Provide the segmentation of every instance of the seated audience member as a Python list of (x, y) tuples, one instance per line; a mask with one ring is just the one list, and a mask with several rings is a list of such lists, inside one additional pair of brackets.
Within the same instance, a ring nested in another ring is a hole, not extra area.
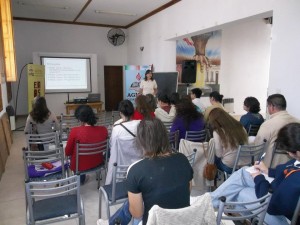
[(244, 101), (244, 110), (248, 113), (244, 115), (240, 118), (240, 122), (248, 132), (250, 125), (258, 125), (260, 126), (264, 121), (264, 119), (260, 113), (259, 114), (260, 108), (260, 104), (258, 100), (254, 97), (247, 97)]
[(108, 171), (106, 177), (106, 184), (110, 184), (112, 181), (113, 165), (116, 161), (120, 165), (129, 165), (138, 160), (142, 158), (142, 151), (137, 148), (136, 141), (136, 137), (137, 127), (141, 120), (132, 120), (132, 116), (134, 112), (134, 108), (132, 102), (128, 100), (122, 100), (119, 105), (119, 110), (121, 119), (116, 122), (112, 130), (110, 141), (110, 157), (108, 165)]
[(193, 104), (194, 104), (198, 107), (200, 112), (203, 113), (205, 112), (205, 108), (206, 108), (203, 103), (202, 103), (200, 99), (202, 94), (202, 92), (200, 88), (195, 88), (191, 90), (191, 92), (190, 96), (192, 100)]
[(59, 124), (57, 119), (53, 112), (50, 111), (47, 106), (46, 101), (44, 97), (35, 97), (34, 102), (32, 110), (29, 114), (27, 118), (25, 127), (24, 132), (27, 133), (39, 133), (39, 134), (52, 132), (54, 130), (58, 130), (59, 128)]
[(246, 144), (248, 140), (248, 137), (246, 132), (242, 125), (225, 111), (219, 108), (214, 108), (210, 113), (208, 119), (208, 124), (210, 128), (213, 132), (213, 136), (215, 145), (215, 164), (219, 170), (224, 171), (228, 173), (232, 173), (232, 169), (236, 158), (238, 148), (240, 144)]
[(210, 100), (211, 106), (210, 106), (205, 109), (204, 118), (206, 122), (211, 111), (215, 108), (220, 108), (224, 110), (225, 111), (226, 111), (222, 104), (223, 96), (224, 95), (222, 95), (218, 92), (216, 91), (214, 91), (210, 93)]
[(171, 111), (172, 106), (170, 105), (170, 101), (168, 96), (165, 94), (159, 94), (158, 97), (158, 106), (159, 106), (155, 111), (155, 117), (160, 119), (161, 121), (166, 122), (172, 122), (175, 116), (175, 110), (173, 110)]
[[(212, 201), (215, 208), (219, 207), (219, 197), (225, 196), (228, 201), (236, 201), (241, 202), (255, 200), (267, 194), (270, 188), (271, 188), (273, 192), (267, 211), (265, 219), (265, 223), (271, 225), (288, 225), (286, 217), (291, 220), (299, 198), (300, 192), (300, 123), (291, 123), (280, 129), (278, 133), (277, 142), (279, 144), (280, 148), (286, 150), (293, 159), (284, 164), (279, 165), (274, 169), (268, 168), (263, 162), (257, 163), (254, 166), (258, 172), (250, 173), (248, 172), (245, 167), (235, 172), (219, 187), (213, 192), (211, 194)], [(263, 174), (265, 174), (274, 179), (270, 184)], [(300, 222), (298, 218), (298, 224)]]
[[(265, 150), (266, 148), (266, 155), (264, 159), (264, 163), (265, 163), (267, 167), (271, 167), (271, 162), (272, 154), (278, 131), (284, 126), (289, 123), (299, 122), (299, 120), (290, 115), (286, 110), (287, 105), (286, 100), (284, 96), (280, 94), (273, 94), (268, 97), (267, 101), (267, 105), (268, 111), (270, 118), (263, 123), (260, 128), (255, 139), (255, 144), (261, 144), (265, 138), (267, 140)], [(280, 163), (284, 163), (289, 159), (285, 155), (281, 154), (276, 154), (272, 166), (273, 167)]]
[(176, 109), (176, 115), (170, 130), (172, 132), (176, 132), (174, 131), (179, 130), (179, 140), (185, 138), (186, 132), (187, 131), (200, 131), (204, 129), (205, 129), (205, 125), (202, 114), (196, 110), (196, 106), (193, 104), (191, 100), (187, 98), (183, 98), (175, 105)]
[[(142, 148), (144, 155), (144, 159), (132, 164), (128, 171), (127, 180), (126, 180), (128, 191), (128, 200), (109, 220), (109, 224), (114, 224), (118, 220), (122, 224), (127, 224), (131, 221), (131, 216), (135, 218), (142, 218), (144, 225), (147, 223), (148, 213), (153, 205), (157, 205), (163, 208), (172, 209), (187, 207), (190, 205), (190, 195), (191, 181), (193, 177), (193, 170), (186, 157), (181, 153), (173, 153), (169, 145), (168, 135), (165, 127), (159, 119), (155, 118), (151, 120), (142, 120), (138, 126), (137, 135), (137, 140)], [(108, 222), (101, 219), (97, 221), (97, 225), (108, 224)]]
[(148, 105), (151, 107), (151, 111), (154, 112), (157, 107), (157, 105), (155, 97), (151, 94), (146, 94), (146, 97)]
[(154, 112), (153, 110), (152, 112), (152, 107), (147, 103), (147, 99), (145, 95), (140, 95), (135, 98), (136, 108), (132, 117), (133, 120), (140, 120), (153, 118), (155, 117)]
[(179, 101), (180, 100), (180, 96), (179, 93), (175, 92), (171, 94), (170, 97), (170, 102), (171, 106), (175, 106)]
[[(105, 126), (95, 126), (97, 119), (91, 107), (87, 105), (83, 105), (75, 110), (75, 115), (77, 115), (77, 119), (81, 122), (81, 126), (77, 127), (73, 127), (70, 132), (65, 150), (65, 154), (71, 158), (70, 168), (72, 171), (76, 171), (76, 142), (85, 143), (87, 144), (100, 142), (106, 140), (108, 136), (108, 132)], [(104, 162), (103, 155), (94, 156), (96, 155), (87, 156), (80, 156), (78, 168), (80, 172), (81, 171), (90, 169), (94, 168), (98, 166)], [(86, 176), (82, 174), (80, 178), (81, 180), (81, 184), (84, 184)]]

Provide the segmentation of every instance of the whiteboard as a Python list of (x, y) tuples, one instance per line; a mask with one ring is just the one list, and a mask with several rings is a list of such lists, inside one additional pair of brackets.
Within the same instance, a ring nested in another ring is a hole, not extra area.
[(153, 72), (153, 77), (157, 84), (158, 88), (158, 94), (161, 93), (166, 94), (170, 96), (172, 93), (177, 92), (178, 80), (178, 72)]

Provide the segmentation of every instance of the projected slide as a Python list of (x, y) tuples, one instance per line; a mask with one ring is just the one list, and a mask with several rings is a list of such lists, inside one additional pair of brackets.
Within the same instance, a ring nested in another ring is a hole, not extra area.
[(42, 57), (42, 64), (45, 65), (45, 86), (46, 92), (85, 92), (90, 91), (90, 58), (69, 58), (61, 57), (63, 58)]

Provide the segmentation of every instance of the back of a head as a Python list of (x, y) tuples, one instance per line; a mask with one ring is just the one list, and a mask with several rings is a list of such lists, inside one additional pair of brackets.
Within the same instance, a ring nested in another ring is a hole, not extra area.
[(286, 100), (284, 96), (280, 94), (272, 94), (274, 95), (270, 95), (267, 100), (268, 105), (271, 105), (278, 109), (279, 111), (286, 110), (287, 105)]
[(249, 108), (249, 112), (254, 113), (258, 113), (260, 110), (260, 104), (258, 100), (254, 97), (247, 97), (244, 101), (244, 105)]
[(235, 148), (240, 144), (246, 144), (248, 139), (247, 134), (242, 125), (235, 119), (221, 108), (214, 108), (210, 113), (208, 117), (208, 123), (211, 128), (218, 133), (222, 141), (225, 148), (229, 146), (233, 147), (231, 148)]
[(152, 113), (151, 107), (148, 105), (146, 96), (142, 95), (141, 95), (137, 96), (137, 97), (135, 101), (136, 103), (136, 110), (140, 113), (146, 118), (144, 119), (149, 119), (151, 118), (150, 113), (151, 111)]
[(93, 110), (89, 105), (82, 105), (79, 110), (75, 114), (80, 122), (87, 123), (89, 125), (93, 126), (97, 123), (97, 119)]
[(36, 97), (34, 100), (34, 102), (32, 110), (30, 113), (30, 114), (35, 122), (42, 123), (49, 117), (49, 112), (50, 112), (48, 108), (46, 103), (46, 99), (43, 97)]
[(155, 98), (152, 94), (146, 94), (146, 99), (148, 104), (154, 112), (157, 107), (156, 104), (157, 106)]
[(195, 98), (200, 98), (202, 94), (202, 90), (199, 88), (195, 88), (190, 91), (197, 97)]
[(173, 92), (170, 96), (170, 103), (173, 105), (175, 105), (179, 102), (180, 98), (180, 97), (179, 93), (175, 92)]
[(215, 101), (222, 103), (223, 98), (223, 94), (222, 96), (218, 91), (214, 91), (210, 93), (210, 98), (214, 98)]
[(119, 109), (118, 109), (120, 113), (121, 113), (128, 119), (130, 119), (132, 116), (134, 112), (134, 107), (131, 101), (130, 101), (126, 99), (127, 100), (122, 100), (119, 104)]
[(170, 151), (169, 145), (169, 141), (167, 131), (162, 121), (158, 119), (154, 118), (153, 119), (147, 120), (142, 120), (139, 124), (137, 128), (137, 141), (138, 143), (142, 148), (146, 157), (154, 157), (159, 156)]
[(170, 104), (170, 100), (167, 94), (162, 93), (158, 95), (158, 101), (160, 101), (164, 103)]
[(284, 150), (294, 153), (297, 151), (300, 151), (300, 123), (290, 123), (281, 128), (278, 133), (277, 140), (276, 140), (278, 148)]

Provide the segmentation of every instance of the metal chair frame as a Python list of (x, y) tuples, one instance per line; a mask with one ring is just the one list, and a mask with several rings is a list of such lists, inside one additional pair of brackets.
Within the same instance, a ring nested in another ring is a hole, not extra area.
[[(220, 197), (220, 202), (217, 217), (217, 225), (221, 225), (221, 220), (231, 220), (238, 221), (248, 219), (252, 219), (251, 224), (263, 225), (264, 220), (267, 210), (271, 197), (271, 196), (270, 192), (268, 194), (256, 200), (247, 202), (226, 202), (226, 197), (224, 196)], [(241, 216), (231, 216), (228, 214), (238, 214)]]
[(176, 152), (178, 152), (179, 148), (179, 130), (173, 132), (169, 132), (168, 134), (169, 138), (169, 142), (173, 151)]
[(248, 136), (256, 136), (260, 127), (260, 125), (256, 125), (250, 124), (249, 128), (247, 132)]
[(190, 141), (197, 142), (205, 142), (207, 139), (207, 133), (206, 129), (204, 129), (200, 131), (186, 131), (185, 139)]
[(99, 218), (101, 218), (101, 212), (102, 208), (101, 207), (103, 197), (104, 199), (106, 204), (106, 208), (107, 218), (110, 218), (110, 206), (111, 206), (125, 202), (128, 198), (127, 194), (127, 190), (125, 186), (125, 182), (129, 165), (117, 165), (117, 163), (114, 163), (112, 183), (108, 185), (101, 186), (99, 189)]
[(295, 209), (291, 222), (291, 225), (295, 225), (299, 224), (300, 220), (300, 195), (298, 201), (298, 202)]
[(71, 177), (55, 181), (39, 182), (31, 182), (27, 181), (25, 182), (26, 198), (26, 224), (30, 225), (37, 224), (45, 224), (77, 218), (79, 219), (79, 225), (85, 225), (85, 218), (84, 207), (82, 199), (80, 195), (80, 176), (73, 176)]
[[(33, 147), (35, 145), (43, 145), (44, 147), (44, 148), (48, 146), (48, 148), (52, 145), (54, 148), (59, 146), (60, 143), (59, 138), (59, 134), (56, 130), (52, 132), (40, 134), (25, 134), (26, 136), (27, 147), (29, 151), (34, 150)], [(46, 150), (48, 150), (47, 149), (43, 149)]]
[[(100, 142), (94, 143), (79, 143), (79, 141), (76, 142), (76, 157), (75, 174), (86, 174), (96, 172), (96, 179), (98, 180), (97, 187), (98, 189), (100, 186), (101, 174), (101, 170), (105, 169), (104, 170), (106, 174), (108, 158), (108, 141), (107, 139), (105, 140)], [(79, 168), (80, 157), (83, 156), (94, 156), (99, 155), (103, 155), (104, 159), (104, 163), (103, 163), (96, 167), (91, 169), (80, 171)]]

